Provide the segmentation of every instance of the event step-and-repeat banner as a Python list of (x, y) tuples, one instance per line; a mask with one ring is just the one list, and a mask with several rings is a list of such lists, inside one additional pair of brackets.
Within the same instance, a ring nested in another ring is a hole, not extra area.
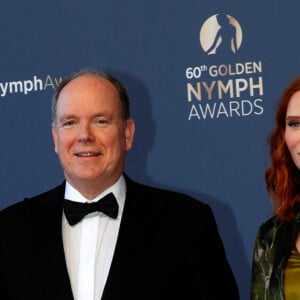
[(0, 12), (1, 35), (0, 66), (0, 92), (1, 160), (0, 177), (1, 183), (0, 208), (49, 189), (62, 182), (63, 176), (53, 145), (51, 134), (51, 99), (54, 89), (62, 78), (84, 67), (91, 67), (106, 71), (120, 78), (127, 87), (132, 102), (132, 114), (137, 124), (134, 146), (127, 156), (126, 171), (133, 179), (152, 185), (185, 192), (209, 204), (213, 209), (229, 260), (238, 283), (242, 299), (248, 299), (249, 291), (253, 242), (259, 225), (273, 213), (265, 187), (264, 174), (269, 162), (268, 136), (274, 124), (274, 113), (281, 93), (290, 80), (300, 73), (299, 54), (299, 21), (300, 2), (291, 0), (270, 2), (258, 0), (248, 1), (175, 0), (129, 1), (77, 1), (46, 1), (30, 0), (26, 1), (3, 1)]

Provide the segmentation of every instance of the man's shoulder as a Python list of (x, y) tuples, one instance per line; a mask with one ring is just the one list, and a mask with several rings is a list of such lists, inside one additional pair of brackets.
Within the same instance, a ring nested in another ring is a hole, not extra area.
[(127, 189), (128, 197), (133, 197), (140, 200), (137, 201), (145, 201), (148, 205), (152, 203), (156, 203), (159, 201), (161, 207), (165, 206), (179, 209), (193, 209), (197, 210), (201, 209), (205, 211), (210, 209), (209, 205), (204, 202), (200, 199), (197, 199), (189, 194), (174, 190), (160, 187), (148, 184), (141, 183), (133, 180), (127, 177), (126, 177)]
[(30, 197), (26, 197), (22, 200), (12, 204), (4, 208), (0, 212), (0, 220), (6, 217), (8, 218), (14, 215), (26, 215), (27, 213), (42, 210), (47, 210), (51, 204), (52, 206), (61, 202), (61, 199), (64, 194), (64, 183), (58, 186), (49, 190), (36, 195)]

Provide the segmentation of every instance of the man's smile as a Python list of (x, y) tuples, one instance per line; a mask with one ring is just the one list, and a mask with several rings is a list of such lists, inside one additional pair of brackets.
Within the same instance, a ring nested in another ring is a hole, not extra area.
[(80, 157), (86, 157), (99, 156), (100, 154), (100, 152), (96, 152), (91, 151), (87, 152), (81, 152), (75, 153), (75, 156)]

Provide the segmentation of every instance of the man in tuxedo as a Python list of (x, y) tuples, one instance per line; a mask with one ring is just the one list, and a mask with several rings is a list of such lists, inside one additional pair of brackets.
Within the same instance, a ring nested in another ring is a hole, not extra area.
[(65, 180), (61, 185), (51, 190), (8, 207), (0, 212), (0, 298), (8, 300), (138, 300), (214, 299), (239, 300), (238, 290), (221, 241), (213, 214), (209, 206), (187, 195), (144, 185), (133, 181), (123, 171), (126, 153), (132, 146), (135, 128), (134, 120), (130, 116), (130, 110), (127, 92), (118, 80), (108, 75), (92, 70), (85, 69), (63, 80), (54, 94), (52, 108), (52, 130), (54, 145), (64, 172)]

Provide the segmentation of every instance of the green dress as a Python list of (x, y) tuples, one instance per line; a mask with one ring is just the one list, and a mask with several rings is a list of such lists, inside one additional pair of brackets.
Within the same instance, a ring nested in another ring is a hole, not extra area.
[(294, 247), (291, 252), (290, 256), (288, 259), (284, 274), (284, 283), (285, 299), (288, 300), (300, 300), (300, 255), (296, 248), (297, 247)]
[(289, 300), (285, 298), (284, 283), (284, 275), (287, 262), (292, 250), (295, 246), (295, 240), (299, 231), (300, 215), (299, 213), (293, 222), (282, 222), (274, 216), (261, 225), (258, 231), (255, 242), (254, 247), (252, 265), (251, 292), (250, 300)]

